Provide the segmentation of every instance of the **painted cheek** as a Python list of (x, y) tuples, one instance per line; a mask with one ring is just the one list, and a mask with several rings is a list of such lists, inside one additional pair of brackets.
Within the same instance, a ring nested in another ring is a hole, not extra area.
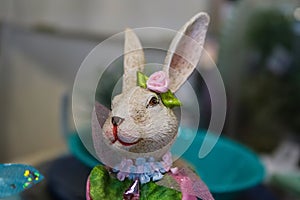
[(105, 138), (106, 138), (112, 142), (114, 140), (113, 133), (112, 131), (108, 130), (104, 132)]
[(136, 123), (139, 124), (146, 122), (147, 118), (146, 112), (142, 110), (138, 111), (137, 110), (134, 114), (133, 118)]
[(130, 109), (130, 113), (129, 113), (131, 118), (133, 119), (136, 124), (141, 124), (146, 122), (148, 118), (147, 113), (145, 109), (145, 107), (141, 106), (135, 106)]

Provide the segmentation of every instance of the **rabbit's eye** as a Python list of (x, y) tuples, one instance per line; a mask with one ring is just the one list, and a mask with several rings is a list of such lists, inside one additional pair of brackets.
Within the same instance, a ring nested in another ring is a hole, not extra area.
[(149, 107), (153, 107), (159, 104), (159, 99), (157, 97), (153, 96), (149, 101), (147, 105), (147, 109)]

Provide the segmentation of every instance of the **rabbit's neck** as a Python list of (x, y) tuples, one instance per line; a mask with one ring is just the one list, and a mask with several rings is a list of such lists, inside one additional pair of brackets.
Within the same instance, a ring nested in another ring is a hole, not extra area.
[(155, 160), (153, 157), (145, 158), (138, 158), (133, 161), (132, 159), (123, 159), (120, 164), (119, 164), (112, 170), (117, 173), (117, 178), (121, 181), (125, 180), (125, 178), (129, 178), (131, 180), (138, 178), (142, 184), (148, 182), (152, 180), (155, 181), (160, 180), (163, 176), (163, 174), (169, 171), (172, 166), (173, 161), (172, 160), (172, 156), (170, 152), (169, 152), (164, 155), (160, 161)]

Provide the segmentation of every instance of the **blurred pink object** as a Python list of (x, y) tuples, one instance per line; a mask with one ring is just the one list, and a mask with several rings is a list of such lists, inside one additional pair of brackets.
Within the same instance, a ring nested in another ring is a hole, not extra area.
[(183, 168), (185, 169), (181, 169), (175, 174), (170, 173), (172, 174), (171, 175), (179, 185), (182, 193), (182, 200), (197, 200), (197, 197), (202, 199), (203, 200), (214, 200), (214, 199), (210, 192), (208, 188), (202, 180), (191, 170), (187, 168)]
[(89, 192), (90, 194), (90, 175), (87, 180), (86, 189), (86, 200), (91, 200), (90, 196)]

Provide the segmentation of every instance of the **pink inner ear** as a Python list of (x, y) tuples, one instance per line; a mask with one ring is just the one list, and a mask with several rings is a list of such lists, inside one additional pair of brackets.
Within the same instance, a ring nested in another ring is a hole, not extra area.
[(205, 13), (198, 13), (189, 21), (183, 26), (170, 45), (170, 49), (165, 61), (165, 66), (164, 71), (168, 71), (170, 80), (170, 84), (169, 88), (173, 93), (177, 91), (181, 86), (188, 78), (196, 67), (200, 59), (205, 39), (207, 29), (209, 21), (209, 16)]

